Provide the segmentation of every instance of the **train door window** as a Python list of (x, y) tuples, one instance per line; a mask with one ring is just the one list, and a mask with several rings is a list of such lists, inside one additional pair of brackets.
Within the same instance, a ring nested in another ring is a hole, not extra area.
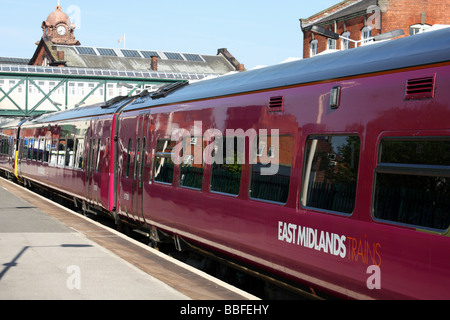
[(243, 156), (245, 151), (244, 138), (239, 138), (234, 136), (232, 137), (216, 137), (214, 143), (214, 149), (212, 153), (213, 159), (211, 169), (211, 180), (210, 187), (211, 191), (235, 195), (239, 195)]
[(137, 173), (139, 169), (138, 170), (139, 165), (140, 155), (140, 138), (138, 138), (137, 141), (135, 156), (134, 163), (134, 173), (133, 178), (136, 179), (137, 177)]
[(302, 206), (316, 208), (334, 212), (349, 214), (353, 212), (355, 203), (357, 179), (359, 163), (360, 145), (360, 138), (357, 136), (349, 136), (335, 135), (333, 136), (309, 136), (306, 143), (304, 162), (303, 187), (302, 185), (301, 202)]
[(49, 161), (51, 145), (51, 139), (45, 139), (44, 142), (44, 150), (43, 161), (46, 163), (50, 162)]
[(179, 182), (180, 186), (188, 187), (197, 189), (201, 189), (202, 187), (204, 169), (203, 156), (203, 151), (204, 145), (202, 137), (184, 137), (183, 139), (181, 155), (182, 159), (180, 169), (180, 173)]
[(72, 138), (68, 138), (65, 152), (65, 160), (64, 165), (69, 167), (73, 167), (74, 151), (74, 139)]
[(41, 138), (43, 139), (40, 139), (39, 143), (38, 158), (37, 160), (41, 162), (43, 161), (45, 145), (45, 139)]
[(139, 180), (142, 180), (143, 176), (143, 171), (145, 159), (145, 153), (146, 141), (145, 136), (142, 140), (142, 145), (140, 161), (139, 176)]
[(83, 167), (84, 151), (84, 139), (78, 139), (76, 140), (77, 146), (75, 154), (75, 163), (74, 167), (80, 169), (84, 168)]
[(66, 143), (66, 139), (59, 139), (58, 144), (58, 151), (57, 164), (63, 166), (64, 166), (65, 160), (65, 153)]
[(131, 157), (132, 139), (130, 137), (128, 144), (127, 156), (126, 171), (126, 178), (130, 177), (129, 176), (130, 169)]
[(157, 142), (157, 151), (155, 157), (155, 164), (154, 181), (164, 183), (173, 183), (173, 178), (174, 164), (172, 160), (172, 153), (174, 146), (175, 148), (176, 141), (172, 141), (167, 139), (159, 139)]
[(251, 175), (250, 191), (249, 193), (251, 198), (255, 199), (271, 201), (281, 203), (286, 203), (288, 198), (293, 152), (293, 138), (290, 136), (265, 136), (267, 137), (258, 136), (255, 141), (256, 145), (256, 154), (252, 156)]
[(375, 191), (373, 209), (375, 219), (415, 226), (421, 228), (437, 230), (447, 230), (450, 225), (450, 137), (443, 138), (387, 138), (381, 140), (375, 178)]
[(90, 173), (93, 169), (94, 161), (95, 147), (96, 139), (91, 139), (90, 142), (89, 150), (88, 167), (88, 172)]
[(101, 153), (101, 139), (99, 138), (97, 142), (97, 155), (95, 169), (96, 167), (95, 171), (98, 172), (99, 168), (100, 159)]

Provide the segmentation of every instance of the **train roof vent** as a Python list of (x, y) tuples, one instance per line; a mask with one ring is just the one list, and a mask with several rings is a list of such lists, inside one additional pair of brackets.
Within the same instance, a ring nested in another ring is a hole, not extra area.
[(268, 108), (269, 108), (269, 112), (282, 111), (283, 111), (284, 105), (284, 96), (273, 96), (275, 97), (270, 97)]
[(405, 100), (414, 100), (432, 98), (434, 97), (435, 85), (435, 75), (433, 76), (421, 78), (411, 79), (410, 78), (407, 82), (405, 96)]

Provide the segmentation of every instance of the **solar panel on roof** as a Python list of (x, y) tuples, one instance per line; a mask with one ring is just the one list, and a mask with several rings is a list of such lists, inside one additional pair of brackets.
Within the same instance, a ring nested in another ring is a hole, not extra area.
[(184, 60), (182, 56), (180, 55), (182, 54), (169, 52), (164, 52), (164, 53), (168, 59), (173, 60)]
[(150, 57), (155, 56), (159, 58), (160, 58), (160, 57), (156, 51), (140, 51), (141, 53), (144, 57), (145, 58), (152, 58)]
[(140, 56), (137, 50), (131, 50), (121, 49), (121, 51), (125, 57), (140, 57)]
[(192, 61), (203, 62), (203, 59), (199, 56), (201, 55), (195, 54), (191, 54), (183, 53), (184, 56), (187, 60)]
[(96, 55), (96, 54), (93, 48), (91, 47), (76, 47), (77, 52), (80, 54), (92, 55)]
[(105, 56), (117, 56), (117, 55), (113, 49), (103, 48), (97, 48), (98, 51), (100, 55)]

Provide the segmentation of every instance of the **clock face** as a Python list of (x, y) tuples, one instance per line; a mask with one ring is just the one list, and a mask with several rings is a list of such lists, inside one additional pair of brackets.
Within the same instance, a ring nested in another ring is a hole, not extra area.
[(66, 33), (66, 29), (65, 27), (61, 25), (62, 26), (58, 26), (57, 29), (57, 33), (62, 36), (63, 35)]

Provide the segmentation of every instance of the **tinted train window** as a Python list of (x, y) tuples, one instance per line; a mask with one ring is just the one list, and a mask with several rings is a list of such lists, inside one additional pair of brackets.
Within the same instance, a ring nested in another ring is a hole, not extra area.
[(129, 176), (130, 169), (131, 157), (132, 140), (130, 137), (128, 144), (127, 156), (126, 171), (125, 170), (126, 178), (130, 177)]
[(203, 177), (204, 170), (203, 153), (203, 141), (202, 137), (184, 137), (183, 140), (181, 155), (182, 159), (180, 169), (179, 185), (199, 189), (203, 188), (202, 187)]
[(157, 152), (155, 156), (155, 164), (154, 181), (166, 183), (172, 183), (173, 179), (174, 164), (172, 160), (172, 151), (175, 146), (176, 141), (166, 140), (168, 139), (160, 139), (157, 143)]
[(308, 137), (305, 154), (304, 163), (303, 187), (301, 197), (301, 202), (303, 206), (317, 208), (337, 212), (349, 214), (353, 212), (355, 201), (360, 149), (360, 138), (357, 136), (316, 136), (312, 137)]
[(70, 138), (68, 138), (67, 141), (67, 143), (65, 155), (65, 166), (73, 167), (74, 155), (74, 139)]
[(256, 146), (256, 153), (253, 157), (251, 169), (250, 198), (265, 200), (276, 202), (286, 203), (289, 193), (289, 187), (291, 171), (293, 148), (293, 138), (290, 136), (272, 136), (262, 137), (262, 136), (255, 140)]
[(240, 187), (241, 173), (243, 160), (243, 156), (245, 151), (244, 139), (235, 137), (216, 137), (214, 143), (214, 149), (212, 152), (213, 161), (212, 162), (211, 180), (210, 189), (213, 191), (235, 195), (239, 194)]
[(28, 149), (29, 149), (28, 147), (29, 143), (28, 139), (24, 139), (23, 141), (22, 152), (22, 159), (27, 159), (28, 155)]
[(374, 206), (374, 218), (405, 224), (440, 230), (446, 230), (450, 224), (450, 138), (440, 139), (422, 138), (420, 139), (386, 139), (381, 141), (379, 155), (379, 159), (376, 171)]
[(84, 139), (77, 139), (77, 144), (75, 162), (74, 167), (80, 169), (84, 168), (83, 167), (84, 148)]
[(51, 145), (51, 141), (50, 139), (46, 139), (44, 143), (45, 143), (44, 150), (44, 156), (43, 161), (45, 162), (49, 162), (50, 151)]

